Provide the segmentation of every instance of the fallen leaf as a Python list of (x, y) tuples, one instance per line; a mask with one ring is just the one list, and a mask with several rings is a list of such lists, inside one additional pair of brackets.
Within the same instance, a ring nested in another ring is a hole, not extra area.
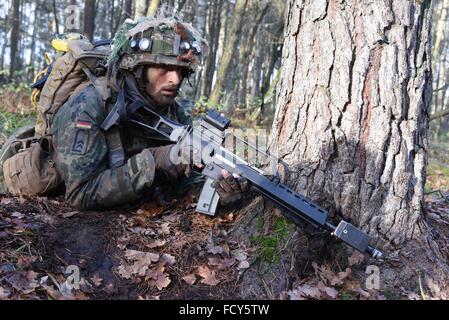
[(4, 205), (8, 205), (14, 203), (14, 198), (2, 198), (0, 202), (0, 204)]
[(164, 261), (170, 265), (176, 264), (175, 263), (176, 261), (174, 256), (173, 256), (169, 254), (163, 254), (162, 257), (163, 261)]
[(8, 298), (9, 294), (10, 296), (10, 291), (0, 286), (0, 300), (2, 300)]
[(154, 217), (163, 213), (165, 209), (164, 207), (153, 207), (155, 208), (139, 209), (137, 212), (138, 215), (142, 215), (148, 218), (150, 217)]
[(170, 223), (168, 222), (164, 223), (163, 223), (158, 227), (160, 228), (156, 231), (160, 234), (164, 234), (166, 235), (170, 234), (170, 226), (169, 228)]
[(151, 249), (158, 247), (164, 246), (166, 242), (165, 240), (156, 240), (146, 246)]
[(92, 293), (94, 291), (93, 288), (92, 284), (84, 278), (82, 277), (79, 282), (79, 286), (81, 291), (88, 293)]
[(89, 279), (91, 280), (95, 287), (99, 287), (101, 284), (103, 280), (99, 275), (100, 274), (96, 273)]
[(131, 271), (129, 267), (124, 265), (120, 265), (118, 268), (118, 272), (121, 277), (126, 279), (130, 279), (131, 277)]
[(288, 293), (290, 297), (291, 300), (304, 300), (304, 298), (310, 298), (317, 299), (321, 298), (322, 294), (321, 290), (317, 287), (313, 287), (307, 284), (300, 286), (294, 290), (289, 291)]
[(178, 250), (182, 249), (187, 242), (184, 240), (177, 240), (179, 241), (175, 241), (172, 245), (172, 246), (174, 249), (178, 249)]
[(220, 246), (216, 245), (216, 242), (215, 237), (212, 231), (211, 231), (208, 238), (207, 242), (206, 247), (205, 247), (208, 253), (216, 254), (220, 254), (223, 252), (223, 248)]
[(238, 261), (243, 261), (247, 260), (247, 256), (248, 257), (245, 251), (241, 249), (231, 250), (231, 255), (235, 257)]
[(213, 286), (217, 285), (220, 281), (216, 278), (215, 273), (215, 271), (211, 271), (207, 266), (199, 266), (198, 269), (198, 275), (203, 278), (200, 282), (208, 285)]
[(224, 253), (229, 256), (230, 252), (230, 250), (229, 246), (226, 242), (220, 245), (220, 246), (223, 250)]
[(20, 291), (25, 294), (27, 294), (33, 292), (39, 285), (36, 279), (37, 274), (33, 271), (23, 272), (25, 271), (21, 271), (19, 272), (13, 272), (12, 274), (5, 278), (6, 281), (12, 285), (15, 289)]
[(77, 211), (72, 211), (68, 212), (64, 213), (63, 212), (62, 217), (67, 218), (69, 218), (77, 214), (78, 213), (80, 212)]
[(156, 280), (152, 281), (152, 284), (156, 286), (159, 289), (157, 290), (162, 290), (162, 289), (167, 287), (171, 282), (171, 281), (169, 278), (168, 274), (164, 273), (158, 276)]
[(16, 218), (21, 219), (25, 217), (25, 215), (19, 212), (13, 212), (11, 215), (11, 216)]
[(331, 287), (325, 286), (323, 282), (320, 281), (317, 286), (318, 288), (328, 296), (333, 299), (334, 299), (337, 297), (338, 293), (339, 292), (335, 289)]
[(163, 262), (159, 262), (156, 266), (148, 270), (145, 275), (145, 280), (151, 279), (156, 280), (165, 270), (165, 263)]
[(235, 265), (236, 259), (234, 258), (228, 258), (224, 259), (213, 257), (209, 257), (208, 260), (208, 264), (219, 270), (225, 269), (231, 267), (234, 263)]
[(17, 265), (21, 267), (18, 269), (23, 269), (33, 263), (37, 260), (37, 257), (35, 256), (28, 256), (22, 255), (17, 258)]
[(196, 281), (196, 276), (193, 272), (192, 274), (187, 275), (181, 278), (185, 281), (185, 282), (191, 285), (193, 285)]
[(348, 263), (350, 267), (351, 266), (357, 265), (364, 261), (365, 257), (363, 254), (355, 250), (354, 250), (352, 254), (348, 259)]

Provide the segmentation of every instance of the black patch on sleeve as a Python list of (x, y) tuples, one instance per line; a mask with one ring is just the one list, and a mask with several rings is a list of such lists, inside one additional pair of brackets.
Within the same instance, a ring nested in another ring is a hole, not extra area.
[(87, 149), (89, 136), (89, 131), (87, 130), (79, 129), (77, 130), (76, 130), (72, 144), (71, 150), (71, 154), (82, 155), (86, 153)]

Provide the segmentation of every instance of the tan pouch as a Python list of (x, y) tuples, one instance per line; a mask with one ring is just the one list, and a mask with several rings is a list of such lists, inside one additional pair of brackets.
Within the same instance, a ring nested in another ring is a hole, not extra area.
[(57, 188), (62, 182), (61, 176), (54, 163), (49, 156), (49, 152), (45, 150), (51, 146), (50, 139), (44, 138), (39, 142), (34, 142), (27, 148), (22, 150), (4, 162), (3, 167), (5, 183), (9, 192), (14, 195), (42, 195)]

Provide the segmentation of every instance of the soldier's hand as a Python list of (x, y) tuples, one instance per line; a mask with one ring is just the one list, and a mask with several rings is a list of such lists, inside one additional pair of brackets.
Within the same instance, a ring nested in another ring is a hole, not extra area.
[(220, 197), (220, 205), (227, 205), (235, 203), (243, 198), (244, 194), (249, 190), (249, 185), (247, 179), (238, 175), (234, 175), (225, 170), (222, 170), (222, 173), (213, 181), (212, 185), (216, 190)]
[(182, 162), (175, 162), (171, 160), (179, 151), (179, 147), (176, 145), (168, 145), (159, 147), (149, 148), (154, 158), (155, 166), (155, 170), (160, 170), (170, 175), (171, 177), (176, 178), (183, 176), (188, 176), (190, 173), (190, 165)]
[[(155, 162), (156, 169), (162, 170), (167, 173), (171, 176), (175, 178), (183, 176), (189, 177), (191, 173), (192, 164), (194, 157), (191, 156), (195, 151), (191, 145), (187, 144), (172, 144), (172, 145), (150, 148), (154, 158)], [(196, 166), (200, 167), (203, 166), (199, 163), (195, 163)]]

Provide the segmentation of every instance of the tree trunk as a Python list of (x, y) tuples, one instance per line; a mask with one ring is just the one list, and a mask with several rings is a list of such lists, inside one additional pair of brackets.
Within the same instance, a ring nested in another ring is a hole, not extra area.
[(158, 9), (160, 2), (160, 0), (151, 0), (151, 2), (149, 6), (146, 14), (147, 16), (151, 16), (155, 14), (157, 9)]
[(145, 0), (136, 0), (135, 3), (135, 10), (134, 19), (137, 19), (141, 17), (145, 16), (147, 8), (147, 1)]
[(14, 77), (14, 73), (16, 68), (17, 62), (17, 52), (19, 40), (20, 24), (19, 18), (20, 10), (20, 0), (14, 0), (12, 5), (13, 9), (12, 16), (12, 26), (10, 40), (10, 60), (9, 77), (9, 81), (12, 81)]
[(123, 21), (124, 20), (125, 20), (132, 17), (132, 0), (126, 0), (124, 2), (123, 13), (122, 13), (124, 17)]
[[(278, 103), (269, 143), (270, 151), (278, 156), (286, 165), (281, 172), (286, 183), (327, 209), (335, 221), (338, 214), (369, 233), (384, 253), (384, 260), (369, 262), (381, 266), (381, 290), (391, 285), (416, 291), (420, 271), (424, 276), (424, 290), (437, 297), (448, 299), (449, 269), (445, 257), (448, 249), (438, 246), (433, 237), (432, 229), (423, 213), (425, 173), (428, 145), (427, 138), (431, 97), (430, 33), (431, 1), (335, 1), (290, 0), (287, 7), (282, 73), (278, 89)], [(284, 253), (281, 262), (282, 270), (303, 269), (301, 258), (307, 250), (297, 247), (298, 240), (289, 242), (293, 259)], [(249, 271), (247, 284), (256, 288), (258, 273)], [(328, 242), (309, 261), (319, 260), (327, 250)], [(280, 277), (277, 283), (284, 290), (288, 279)], [(245, 292), (250, 292), (252, 288), (244, 288)], [(299, 239), (293, 233), (291, 239)]]
[(56, 0), (53, 0), (52, 2), (53, 20), (53, 31), (57, 34), (59, 34), (59, 28), (58, 13), (56, 4)]
[(215, 63), (218, 51), (220, 31), (222, 23), (221, 22), (221, 13), (223, 2), (223, 0), (216, 0), (209, 9), (207, 21), (207, 31), (205, 35), (207, 36), (209, 44), (209, 53), (203, 67), (200, 79), (200, 87), (197, 91), (195, 99), (198, 99), (202, 96), (208, 97), (210, 95), (215, 69), (216, 64)]
[(95, 17), (96, 13), (95, 6), (95, 0), (85, 0), (84, 17), (84, 33), (91, 42), (93, 39), (94, 32), (95, 28)]
[(33, 30), (31, 42), (31, 46), (30, 63), (31, 68), (29, 69), (29, 73), (27, 77), (29, 82), (32, 82), (34, 77), (35, 72), (35, 68), (39, 66), (35, 63), (36, 50), (36, 39), (38, 24), (39, 12), (37, 4), (34, 8), (34, 13)]
[(232, 19), (232, 23), (230, 33), (228, 37), (218, 69), (216, 82), (213, 88), (210, 98), (211, 102), (218, 103), (220, 100), (221, 96), (226, 80), (229, 75), (229, 69), (234, 53), (240, 34), (240, 29), (243, 17), (248, 0), (237, 0), (234, 11)]

